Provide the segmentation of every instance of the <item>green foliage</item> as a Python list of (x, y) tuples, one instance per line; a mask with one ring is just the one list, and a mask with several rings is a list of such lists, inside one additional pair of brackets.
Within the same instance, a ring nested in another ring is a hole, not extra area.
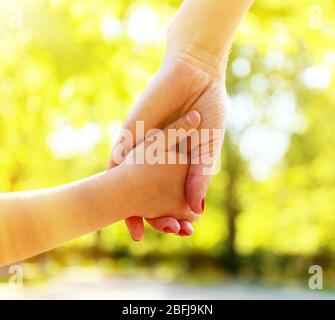
[[(222, 172), (214, 178), (208, 196), (206, 214), (196, 226), (195, 237), (187, 239), (158, 235), (150, 231), (144, 243), (132, 244), (122, 223), (103, 230), (98, 237), (92, 235), (73, 242), (61, 250), (85, 248), (90, 251), (97, 247), (106, 254), (125, 253), (136, 259), (147, 255), (197, 255), (220, 260), (228, 254), (247, 256), (261, 251), (271, 255), (318, 255), (324, 252), (330, 255), (335, 248), (335, 203), (335, 139), (334, 80), (335, 58), (335, 3), (331, 0), (324, 0), (319, 6), (310, 0), (285, 1), (280, 0), (258, 0), (240, 29), (231, 54), (227, 87), (233, 101), (239, 101), (243, 119), (243, 103), (252, 105), (252, 115), (242, 125), (228, 124), (227, 143), (223, 151)], [(71, 181), (105, 169), (112, 143), (118, 128), (160, 65), (165, 50), (165, 29), (182, 1), (79, 0), (15, 1), (15, 5), (23, 6), (23, 30), (15, 30), (9, 26), (13, 11), (13, 1), (0, 1), (0, 191), (14, 191), (47, 187)], [(271, 133), (272, 145), (258, 145), (264, 158), (243, 151), (245, 136), (264, 128)], [(261, 168), (271, 155), (282, 142), (278, 136), (288, 142), (281, 154), (272, 164), (269, 172), (260, 178), (255, 172), (255, 167)], [(239, 72), (241, 61), (247, 69), (244, 74)]]

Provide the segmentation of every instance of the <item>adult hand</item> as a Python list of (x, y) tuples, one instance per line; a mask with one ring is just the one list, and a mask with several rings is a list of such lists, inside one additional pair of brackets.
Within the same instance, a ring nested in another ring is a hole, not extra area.
[[(169, 123), (188, 110), (193, 109), (200, 111), (203, 120), (202, 128), (222, 130), (220, 136), (213, 136), (201, 145), (210, 149), (201, 151), (200, 156), (218, 156), (223, 140), (225, 95), (224, 78), (229, 50), (238, 27), (243, 17), (255, 0), (185, 0), (169, 28), (168, 37), (167, 56), (160, 71), (127, 120), (124, 127), (134, 132), (136, 121), (140, 120), (145, 121), (146, 129), (155, 128), (163, 128), (165, 124)], [(191, 164), (186, 185), (186, 198), (192, 210), (198, 214), (204, 210), (204, 199), (210, 178), (209, 172), (204, 173), (204, 164)], [(148, 221), (157, 229), (175, 232), (179, 229), (179, 234), (183, 234), (185, 225), (189, 227), (188, 231), (192, 233), (191, 225), (186, 222), (180, 226), (176, 220), (169, 220)], [(126, 221), (134, 239), (140, 240), (144, 233), (143, 222), (140, 218), (131, 218)], [(214, 161), (206, 163), (209, 167), (213, 167)], [(115, 166), (118, 162), (112, 161), (110, 165)], [(134, 146), (126, 146), (131, 149)]]
[[(200, 129), (219, 129), (221, 134), (215, 137), (211, 135), (207, 141), (202, 142), (201, 157), (215, 157), (220, 151), (223, 140), (224, 128), (224, 122), (225, 90), (222, 79), (215, 73), (208, 69), (195, 59), (186, 55), (168, 55), (158, 73), (140, 99), (123, 125), (123, 130), (129, 130), (136, 139), (132, 144), (125, 145), (120, 139), (115, 144), (109, 167), (114, 167), (120, 164), (120, 159), (114, 159), (113, 154), (120, 154), (120, 148), (125, 150), (124, 156), (136, 145), (144, 139), (143, 135), (136, 134), (136, 121), (143, 121), (145, 125), (144, 133), (153, 128), (163, 128), (183, 115), (190, 110), (196, 110), (201, 114), (202, 120)], [(193, 212), (200, 214), (204, 209), (204, 200), (210, 179), (208, 167), (214, 167), (214, 160), (205, 164), (192, 164), (189, 171), (186, 186), (186, 199)], [(193, 231), (191, 223), (187, 221), (178, 221), (170, 216), (165, 218), (147, 219), (148, 223), (152, 225), (158, 231), (178, 234), (182, 236), (192, 235)], [(131, 217), (126, 220), (128, 228), (134, 240), (140, 240), (144, 234), (143, 218), (137, 217)]]

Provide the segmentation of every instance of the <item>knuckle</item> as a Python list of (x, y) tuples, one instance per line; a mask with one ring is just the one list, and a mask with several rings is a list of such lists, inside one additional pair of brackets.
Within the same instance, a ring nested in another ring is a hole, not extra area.
[(172, 129), (174, 130), (178, 130), (180, 127), (181, 120), (179, 120), (175, 122), (172, 124)]

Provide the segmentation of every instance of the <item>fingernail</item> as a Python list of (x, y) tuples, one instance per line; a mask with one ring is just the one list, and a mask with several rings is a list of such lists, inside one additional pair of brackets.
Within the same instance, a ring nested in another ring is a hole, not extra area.
[(191, 124), (198, 124), (199, 122), (200, 117), (198, 112), (194, 111), (192, 111), (188, 113), (186, 117), (187, 121)]
[(166, 233), (173, 233), (171, 229), (168, 227), (164, 227), (162, 230)]
[(179, 235), (182, 236), (192, 236), (194, 232), (195, 231), (186, 232), (188, 231), (180, 230)]
[(183, 230), (180, 230), (179, 235), (182, 236), (189, 236), (189, 234)]
[(140, 242), (140, 239), (136, 239), (133, 237), (132, 236), (133, 241), (138, 242)]
[(204, 212), (205, 208), (205, 200), (203, 197), (201, 204), (202, 212)]

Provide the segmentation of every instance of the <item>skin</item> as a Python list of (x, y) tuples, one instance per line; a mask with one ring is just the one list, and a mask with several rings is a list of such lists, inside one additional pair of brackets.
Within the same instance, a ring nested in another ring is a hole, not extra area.
[[(149, 139), (146, 139), (128, 154), (124, 162), (116, 168), (79, 181), (65, 185), (43, 190), (0, 194), (0, 266), (11, 264), (41, 253), (61, 245), (71, 240), (132, 216), (134, 212), (148, 219), (154, 219), (158, 217), (172, 216), (178, 220), (196, 221), (197, 216), (192, 213), (186, 201), (184, 187), (189, 165), (185, 164), (134, 164), (129, 162), (135, 154), (146, 152), (153, 142)], [(166, 137), (168, 128), (183, 128), (187, 130), (198, 127), (201, 121), (200, 114), (196, 112), (191, 112), (176, 121), (165, 129), (164, 133)], [(164, 148), (158, 150), (158, 156), (167, 157), (175, 154), (174, 144), (163, 144)], [(187, 138), (189, 133), (185, 133), (182, 139)], [(166, 179), (167, 175), (174, 179)]]
[[(168, 42), (166, 55), (163, 63), (155, 78), (144, 93), (125, 122), (123, 128), (132, 131), (135, 136), (136, 121), (145, 121), (146, 131), (154, 127), (159, 128), (179, 117), (189, 110), (196, 110), (200, 112), (203, 120), (201, 125), (201, 129), (220, 129), (222, 133), (220, 137), (208, 142), (209, 155), (215, 157), (219, 154), (223, 141), (226, 98), (225, 81), (225, 75), (230, 47), (239, 25), (252, 4), (254, 0), (185, 0), (177, 15), (170, 25), (168, 32)], [(203, 212), (203, 203), (210, 180), (210, 175), (203, 173), (203, 165), (191, 165), (186, 182), (186, 197), (192, 211), (199, 214)], [(193, 229), (189, 221), (178, 221), (172, 217), (162, 219), (146, 220), (157, 230), (163, 232), (169, 232), (181, 235), (192, 235)], [(144, 235), (143, 217), (135, 216), (126, 219), (127, 226), (134, 240), (138, 241), (142, 239)], [(115, 167), (122, 163), (111, 156), (110, 167)], [(125, 147), (128, 151), (141, 141), (141, 136), (134, 144)], [(117, 141), (115, 148), (120, 148), (120, 141)]]
[[(146, 218), (156, 229), (166, 231), (168, 226), (170, 232), (186, 235), (192, 234), (193, 230), (190, 224), (199, 217), (192, 212), (199, 213), (203, 211), (201, 204), (209, 183), (209, 176), (202, 174), (201, 165), (138, 165), (116, 162), (112, 158), (111, 165), (117, 168), (77, 182), (45, 190), (0, 195), (0, 267), (32, 256), (54, 248), (68, 241), (116, 222), (125, 219), (134, 238), (141, 239), (144, 233), (142, 218)], [(126, 122), (125, 127), (134, 130), (136, 120), (144, 120), (147, 130), (153, 128), (163, 128), (189, 110), (198, 110), (204, 117), (201, 128), (224, 128), (224, 109), (225, 101), (224, 76), (229, 48), (237, 27), (253, 1), (249, 0), (186, 0), (169, 29), (167, 53), (162, 66), (155, 80), (147, 90)], [(223, 138), (207, 142), (210, 147), (208, 152), (212, 155), (218, 154)], [(173, 126), (182, 127), (190, 127), (190, 123), (183, 118)], [(136, 142), (136, 148), (127, 157), (131, 156), (142, 144), (144, 137)], [(200, 117), (198, 123), (193, 123), (191, 127), (199, 127)], [(172, 151), (164, 150), (164, 156), (168, 155)], [(141, 218), (131, 218), (135, 214)], [(166, 179), (167, 175), (175, 179)], [(149, 144), (144, 141), (145, 147)], [(135, 145), (130, 145), (131, 150)]]

